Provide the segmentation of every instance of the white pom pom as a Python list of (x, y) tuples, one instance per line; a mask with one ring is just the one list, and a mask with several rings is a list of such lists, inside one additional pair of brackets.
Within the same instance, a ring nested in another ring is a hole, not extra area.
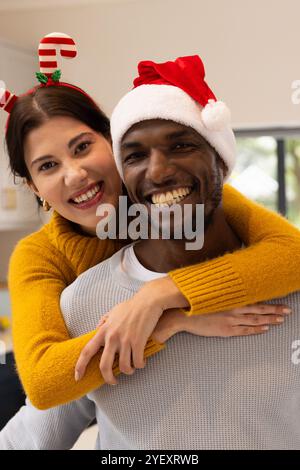
[(214, 101), (211, 98), (203, 109), (201, 114), (202, 116), (202, 121), (205, 126), (208, 130), (215, 131), (220, 131), (225, 127), (230, 124), (231, 118), (230, 110), (229, 109), (224, 102), (220, 101)]

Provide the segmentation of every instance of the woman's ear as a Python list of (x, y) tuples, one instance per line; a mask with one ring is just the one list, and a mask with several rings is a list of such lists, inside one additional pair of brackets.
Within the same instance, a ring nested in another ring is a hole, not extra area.
[(36, 196), (40, 197), (40, 194), (38, 190), (32, 181), (26, 180), (25, 183), (28, 187)]

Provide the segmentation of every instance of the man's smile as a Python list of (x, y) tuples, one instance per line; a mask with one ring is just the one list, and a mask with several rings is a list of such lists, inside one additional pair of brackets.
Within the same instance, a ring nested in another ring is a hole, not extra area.
[(158, 208), (169, 207), (175, 204), (187, 203), (191, 203), (195, 202), (193, 199), (196, 194), (199, 195), (198, 184), (184, 184), (180, 185), (175, 185), (171, 187), (166, 187), (147, 192), (143, 197), (147, 205), (153, 205)]

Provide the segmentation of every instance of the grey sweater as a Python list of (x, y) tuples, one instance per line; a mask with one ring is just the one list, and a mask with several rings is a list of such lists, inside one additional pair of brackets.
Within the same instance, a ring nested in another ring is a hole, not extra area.
[[(84, 397), (79, 400), (47, 410), (37, 410), (26, 398), (26, 403), (6, 425), (0, 432), (0, 450), (67, 450), (71, 449), (85, 428), (92, 422), (95, 417), (95, 404), (86, 397)], [(96, 448), (100, 449), (98, 439), (96, 443)]]
[[(283, 303), (289, 305), (293, 311), (283, 325), (271, 327), (267, 334), (230, 338), (202, 337), (180, 332), (168, 341), (166, 349), (148, 359), (146, 368), (136, 371), (133, 376), (119, 375), (117, 386), (105, 385), (89, 394), (89, 399), (95, 402), (101, 449), (300, 449), (300, 364), (292, 360), (296, 353), (293, 342), (300, 339), (300, 292), (287, 297), (273, 300), (269, 303)], [(66, 324), (72, 337), (81, 335), (95, 328), (101, 316), (118, 303), (130, 298), (143, 283), (129, 277), (121, 268), (123, 248), (111, 258), (80, 275), (74, 283), (64, 290), (61, 299), (61, 305)]]

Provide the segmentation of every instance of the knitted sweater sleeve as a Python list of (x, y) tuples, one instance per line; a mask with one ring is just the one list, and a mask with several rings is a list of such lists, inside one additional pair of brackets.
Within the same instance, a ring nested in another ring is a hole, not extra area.
[(229, 185), (225, 185), (223, 193), (223, 203), (226, 219), (238, 236), (247, 247), (203, 263), (171, 271), (170, 276), (190, 303), (190, 310), (185, 312), (187, 316), (226, 310), (283, 296), (300, 289), (300, 231), (296, 228), (283, 217), (250, 200)]
[[(94, 357), (89, 366), (85, 376), (78, 384), (74, 379), (75, 365), (82, 349), (94, 335), (94, 331), (71, 340), (60, 310), (60, 296), (64, 288), (72, 282), (71, 271), (63, 257), (47, 243), (33, 241), (31, 237), (27, 237), (18, 244), (10, 260), (8, 280), (13, 314), (13, 336), (14, 352), (18, 371), (24, 389), (32, 404), (39, 409), (46, 409), (78, 399), (90, 391), (101, 386), (105, 383), (99, 371), (100, 353)], [(164, 345), (156, 342), (150, 338), (147, 343), (144, 357), (148, 356), (163, 349)], [(113, 368), (115, 375), (121, 374), (116, 359)]]

